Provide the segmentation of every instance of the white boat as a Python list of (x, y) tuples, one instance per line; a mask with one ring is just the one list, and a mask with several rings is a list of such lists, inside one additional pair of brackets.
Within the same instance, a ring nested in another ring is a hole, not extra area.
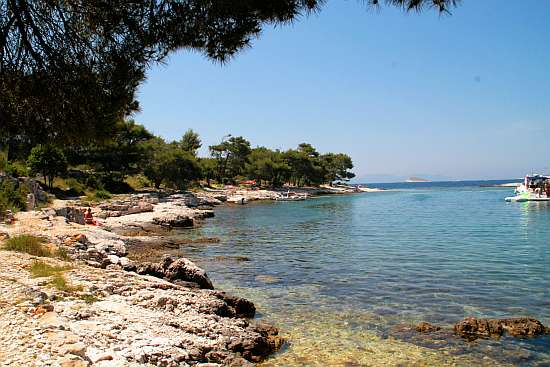
[(284, 194), (280, 194), (277, 198), (276, 196), (276, 201), (299, 201), (306, 200), (308, 196), (307, 193), (297, 193), (288, 191), (288, 192)]
[(246, 197), (239, 195), (235, 195), (227, 198), (226, 202), (236, 204), (243, 205), (248, 203), (248, 199)]
[(518, 186), (515, 190), (516, 196), (511, 197), (507, 197), (504, 199), (508, 202), (526, 202), (530, 201), (543, 202), (550, 201), (550, 176), (534, 174), (535, 175), (527, 175), (525, 178), (523, 183)]

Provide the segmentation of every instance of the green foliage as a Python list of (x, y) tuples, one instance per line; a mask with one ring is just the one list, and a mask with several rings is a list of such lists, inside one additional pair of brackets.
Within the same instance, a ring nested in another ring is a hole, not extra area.
[[(162, 61), (176, 50), (192, 50), (215, 60), (224, 62), (251, 44), (264, 28), (289, 23), (305, 14), (320, 10), (323, 0), (224, 1), (167, 1), (138, 0), (134, 1), (89, 1), (75, 3), (71, 1), (0, 1), (0, 103), (2, 107), (0, 136), (23, 136), (34, 144), (56, 141), (81, 142), (108, 136), (112, 125), (139, 108), (135, 95), (148, 67)], [(408, 11), (433, 8), (442, 13), (457, 5), (460, 0), (368, 0), (366, 4), (380, 6), (381, 3), (402, 8)]]
[(5, 250), (20, 252), (29, 254), (35, 256), (43, 257), (47, 257), (51, 256), (51, 252), (46, 248), (44, 247), (45, 239), (40, 237), (35, 236), (26, 234), (16, 236), (12, 237), (5, 241), (4, 246)]
[(217, 175), (218, 170), (217, 169), (217, 160), (213, 158), (202, 158), (199, 160), (199, 164), (201, 172), (201, 177), (208, 181), (207, 182), (207, 186), (211, 186), (211, 180), (215, 179)]
[(286, 183), (297, 186), (331, 183), (336, 180), (347, 180), (355, 176), (349, 170), (354, 167), (351, 158), (344, 154), (329, 153), (322, 156), (311, 144), (302, 143), (295, 149), (291, 149), (283, 152), (262, 147), (250, 149), (250, 143), (240, 136), (210, 147), (212, 158), (208, 160), (202, 160), (201, 165), (204, 177), (208, 179), (216, 178), (221, 183), (238, 181), (239, 178), (249, 178), (275, 186), (280, 186)]
[(158, 189), (163, 184), (169, 187), (180, 189), (186, 188), (191, 182), (200, 178), (201, 169), (197, 160), (191, 153), (183, 150), (176, 144), (168, 144), (159, 138), (150, 140), (149, 145), (151, 154), (144, 168), (144, 174), (154, 185)]
[(67, 161), (62, 151), (56, 147), (50, 146), (37, 146), (32, 149), (28, 159), (28, 164), (32, 174), (41, 174), (44, 178), (44, 182), (51, 190), (53, 187), (53, 181), (55, 177), (64, 174), (67, 169)]
[(108, 191), (104, 190), (97, 190), (94, 194), (95, 197), (100, 199), (102, 200), (111, 199), (112, 197), (112, 196)]
[(14, 182), (9, 179), (0, 180), (0, 218), (3, 217), (6, 210), (10, 210), (15, 213), (16, 212), (25, 209), (26, 205), (26, 196), (27, 192), (25, 187)]
[(322, 165), (322, 161), (320, 153), (318, 153), (314, 147), (306, 143), (301, 143), (296, 150), (289, 150), (283, 153), (284, 159), (290, 168), (290, 176), (288, 179), (289, 183), (297, 186), (310, 185), (318, 185), (327, 182), (326, 178), (326, 174)]
[(242, 175), (246, 166), (248, 155), (250, 154), (251, 150), (250, 142), (240, 136), (236, 137), (231, 137), (227, 140), (222, 141), (220, 144), (211, 146), (209, 148), (211, 156), (217, 161), (217, 178), (219, 182), (223, 182), (234, 177)]
[(28, 170), (26, 166), (26, 163), (18, 160), (10, 162), (8, 159), (8, 155), (6, 151), (0, 151), (0, 173), (5, 173), (13, 177), (24, 177), (28, 175)]
[(328, 153), (320, 157), (322, 166), (324, 170), (325, 174), (325, 179), (330, 183), (337, 181), (347, 181), (355, 177), (355, 174), (354, 174), (348, 170), (353, 169), (353, 163), (351, 157), (345, 154), (339, 153), (341, 154)]
[(151, 182), (144, 175), (140, 173), (140, 174), (130, 176), (125, 179), (125, 182), (134, 190), (139, 190), (144, 188), (151, 187)]
[(110, 131), (109, 137), (91, 144), (72, 146), (66, 150), (69, 163), (74, 166), (85, 165), (101, 176), (118, 177), (122, 182), (127, 175), (139, 173), (141, 165), (147, 157), (146, 147), (145, 143), (154, 136), (143, 126), (134, 122), (133, 120), (121, 120), (116, 123)]
[(190, 153), (196, 157), (198, 151), (202, 145), (201, 139), (198, 134), (191, 129), (188, 129), (184, 134), (179, 142), (176, 142), (182, 150)]
[(34, 261), (29, 270), (33, 278), (42, 277), (49, 277), (63, 272), (71, 269), (71, 266), (54, 266), (50, 265), (45, 262), (41, 261)]
[(26, 162), (19, 160), (15, 160), (17, 161), (13, 161), (9, 162), (8, 167), (7, 165), (6, 173), (14, 177), (25, 177), (29, 176), (29, 171)]
[(279, 150), (273, 151), (264, 147), (260, 147), (252, 150), (248, 158), (249, 163), (246, 166), (246, 171), (249, 177), (256, 180), (261, 183), (262, 180), (270, 183), (274, 186), (279, 186), (284, 183), (291, 173), (291, 167), (285, 162), (283, 154)]
[(6, 172), (8, 168), (9, 165), (7, 152), (0, 150), (0, 172)]
[(103, 189), (99, 189), (92, 193), (88, 193), (86, 196), (85, 200), (91, 202), (99, 202), (113, 198), (112, 197), (112, 195), (107, 191)]

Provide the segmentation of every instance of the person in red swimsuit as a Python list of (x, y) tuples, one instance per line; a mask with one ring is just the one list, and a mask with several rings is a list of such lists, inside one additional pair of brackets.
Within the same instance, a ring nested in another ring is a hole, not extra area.
[(85, 214), (84, 213), (84, 218), (85, 224), (97, 225), (94, 219), (93, 218), (92, 211), (91, 213), (91, 208), (88, 208)]

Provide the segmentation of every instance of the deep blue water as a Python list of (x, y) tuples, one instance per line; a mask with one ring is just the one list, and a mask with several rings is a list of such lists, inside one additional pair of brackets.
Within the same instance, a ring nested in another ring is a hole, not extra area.
[[(377, 193), (320, 197), (301, 202), (253, 203), (245, 206), (216, 208), (216, 217), (206, 222), (202, 228), (193, 231), (192, 235), (220, 237), (221, 243), (184, 248), (184, 252), (206, 268), (215, 284), (253, 300), (259, 305), (260, 316), (276, 323), (298, 340), (272, 361), (273, 365), (315, 364), (294, 353), (316, 353), (315, 345), (309, 345), (307, 338), (325, 339), (325, 346), (335, 342), (334, 337), (347, 341), (333, 353), (365, 344), (365, 333), (378, 336), (383, 344), (394, 325), (424, 321), (449, 326), (466, 316), (487, 317), (533, 316), (550, 326), (550, 203), (505, 203), (504, 198), (512, 194), (512, 189), (479, 187), (485, 182), (369, 185), (400, 190)], [(453, 349), (449, 347), (447, 352), (469, 357), (477, 364), (490, 357), (486, 365), (549, 365), (550, 337), (521, 340), (480, 341)], [(385, 345), (379, 343), (373, 357), (374, 365), (399, 365), (403, 356), (381, 362)], [(445, 364), (440, 360), (434, 360), (422, 349), (411, 363)], [(326, 330), (340, 327), (334, 320), (345, 314), (345, 335), (333, 335)], [(361, 355), (346, 354), (343, 366), (351, 358), (361, 366)], [(315, 334), (304, 329), (314, 329), (315, 322), (322, 326)]]

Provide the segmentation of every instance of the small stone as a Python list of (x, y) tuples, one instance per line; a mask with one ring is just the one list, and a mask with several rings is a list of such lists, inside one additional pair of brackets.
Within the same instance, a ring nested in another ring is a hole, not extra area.
[(78, 343), (70, 344), (66, 344), (61, 347), (59, 351), (61, 355), (71, 354), (83, 357), (85, 356), (86, 348), (86, 346), (81, 342), (76, 342)]

